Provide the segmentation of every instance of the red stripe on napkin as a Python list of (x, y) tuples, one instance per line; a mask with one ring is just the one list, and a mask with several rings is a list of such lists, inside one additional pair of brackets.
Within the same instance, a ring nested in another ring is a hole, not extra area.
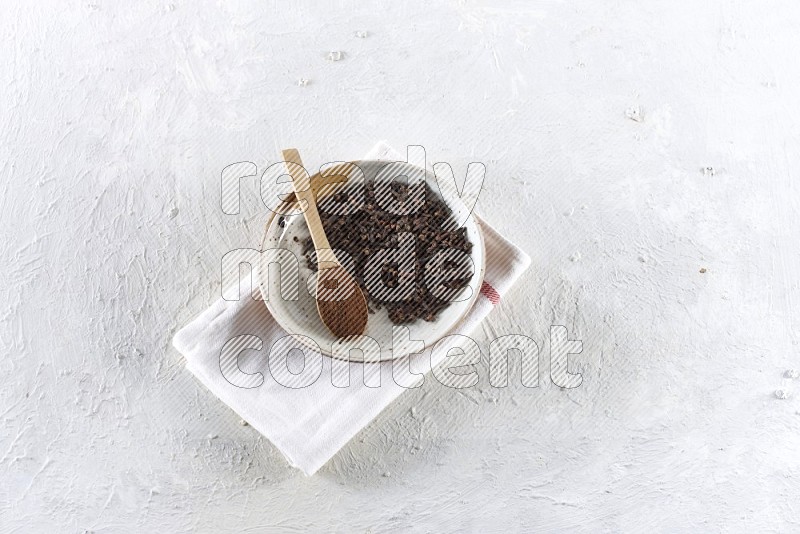
[(485, 281), (483, 281), (480, 291), (481, 295), (482, 294), (494, 305), (498, 304), (500, 300), (500, 296), (496, 290), (488, 283)]

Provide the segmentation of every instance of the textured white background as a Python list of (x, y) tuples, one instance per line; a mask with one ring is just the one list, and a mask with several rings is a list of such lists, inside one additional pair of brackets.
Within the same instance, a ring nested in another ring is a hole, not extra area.
[[(786, 369), (800, 367), (800, 222), (797, 177), (800, 161), (800, 10), (794, 0), (761, 1), (433, 2), (422, 5), (331, 3), (144, 2), (133, 8), (122, 2), (86, 0), (63, 2), (4, 2), (0, 19), (0, 350), (0, 532), (183, 532), (192, 529), (390, 531), (513, 530), (800, 530), (800, 381), (782, 377)], [(573, 362), (585, 377), (581, 388), (563, 392), (548, 381), (549, 361), (542, 359), (542, 387), (491, 389), (484, 365), (480, 387), (459, 392), (430, 384), (399, 399), (312, 479), (291, 469), (274, 447), (195, 382), (170, 344), (172, 334), (219, 295), (219, 259), (230, 248), (257, 245), (265, 217), (254, 180), (245, 182), (242, 215), (226, 217), (219, 208), (219, 171), (229, 163), (250, 159), (263, 170), (285, 146), (298, 146), (308, 165), (358, 157), (382, 137), (396, 146), (424, 144), (430, 161), (449, 161), (460, 175), (469, 161), (484, 161), (489, 175), (477, 211), (530, 254), (534, 264), (514, 292), (475, 335), (481, 340), (507, 333), (527, 333), (546, 350), (549, 324), (565, 324), (585, 348)], [(329, 50), (345, 52), (340, 62), (325, 61)], [(632, 106), (641, 106), (640, 122), (625, 116)], [(779, 401), (775, 389), (786, 388), (793, 396)]]

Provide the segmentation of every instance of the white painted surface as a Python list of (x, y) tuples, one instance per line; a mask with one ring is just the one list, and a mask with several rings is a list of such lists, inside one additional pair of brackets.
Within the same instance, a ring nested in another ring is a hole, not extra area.
[[(97, 0), (77, 2), (7, 2), (1, 19), (0, 266), (0, 531), (184, 532), (193, 529), (386, 531), (411, 527), (419, 531), (547, 529), (797, 531), (800, 484), (800, 382), (783, 374), (798, 365), (800, 264), (797, 170), (800, 163), (799, 10), (795, 1), (547, 2), (438, 2), (423, 6), (310, 5), (149, 2), (138, 6)], [(309, 164), (356, 157), (382, 137), (396, 145), (423, 144), (432, 161), (448, 161), (461, 173), (469, 161), (485, 161), (489, 173), (478, 211), (535, 259), (529, 274), (479, 333), (481, 340), (505, 333), (526, 332), (544, 347), (549, 324), (564, 324), (584, 343), (582, 387), (564, 392), (544, 380), (538, 390), (490, 388), (484, 366), (480, 389), (457, 391), (432, 386), (406, 394), (310, 480), (288, 467), (274, 448), (195, 382), (169, 343), (172, 333), (219, 295), (219, 258), (229, 248), (257, 244), (264, 218), (252, 183), (240, 217), (224, 216), (219, 208), (219, 173), (226, 164), (249, 159), (263, 169), (285, 146), (298, 146)], [(325, 60), (329, 51), (344, 51), (338, 63)]]

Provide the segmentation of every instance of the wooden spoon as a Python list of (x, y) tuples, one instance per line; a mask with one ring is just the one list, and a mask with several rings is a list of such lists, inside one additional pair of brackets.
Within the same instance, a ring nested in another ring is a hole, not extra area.
[(324, 325), (337, 337), (344, 337), (364, 334), (368, 317), (368, 309), (365, 297), (357, 283), (336, 258), (327, 239), (318, 211), (316, 199), (308, 174), (303, 167), (299, 153), (296, 149), (285, 149), (283, 155), (287, 169), (291, 177), (296, 199), (302, 205), (305, 201), (306, 207), (303, 213), (309, 229), (316, 252), (318, 268), (316, 295), (318, 312)]

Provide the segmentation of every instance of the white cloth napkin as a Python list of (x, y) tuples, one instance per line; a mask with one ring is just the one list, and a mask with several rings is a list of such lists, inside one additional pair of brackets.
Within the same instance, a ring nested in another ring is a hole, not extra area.
[[(205, 386), (277, 447), (293, 465), (309, 476), (314, 473), (387, 406), (406, 390), (392, 379), (392, 362), (372, 363), (351, 363), (350, 387), (337, 387), (333, 384), (331, 359), (314, 353), (323, 366), (319, 379), (307, 387), (293, 388), (284, 386), (293, 375), (278, 376), (268, 363), (269, 350), (275, 342), (287, 335), (272, 318), (263, 301), (251, 299), (249, 291), (258, 292), (256, 283), (251, 290), (248, 277), (242, 277), (239, 301), (218, 300), (174, 336), (173, 346), (186, 357), (187, 367)], [(475, 305), (456, 328), (456, 334), (467, 335), (482, 321), (530, 264), (530, 259), (524, 252), (501, 236), (485, 222), (479, 220), (483, 231), (486, 253), (485, 281)], [(248, 347), (256, 350), (242, 351), (238, 363), (239, 369), (258, 379), (248, 388), (236, 387), (221, 372), (221, 351), (226, 342), (243, 334), (251, 335)], [(407, 357), (404, 369), (417, 373), (429, 371), (447, 356), (446, 351), (433, 351), (427, 346), (425, 352)], [(363, 159), (405, 160), (402, 156), (381, 141)], [(376, 377), (380, 378), (380, 387), (369, 387), (365, 383), (374, 386)], [(313, 358), (306, 353), (307, 366)]]

